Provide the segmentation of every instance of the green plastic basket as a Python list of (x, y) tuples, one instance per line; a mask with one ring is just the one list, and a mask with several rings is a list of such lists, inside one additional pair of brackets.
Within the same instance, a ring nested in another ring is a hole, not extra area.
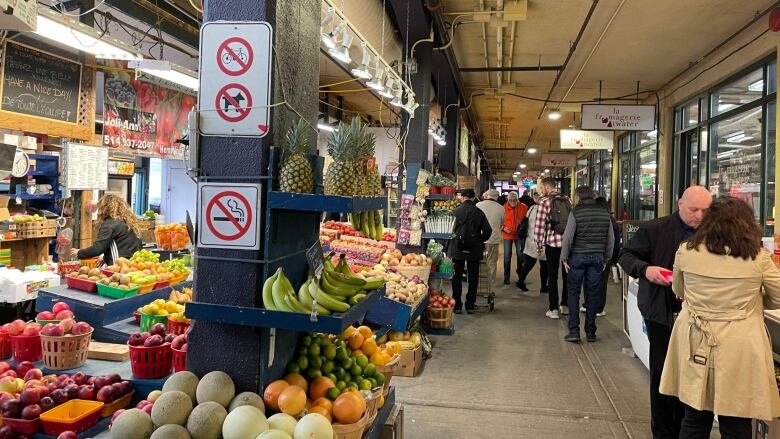
[(98, 283), (97, 286), (98, 293), (99, 295), (115, 299), (121, 299), (137, 295), (139, 287), (137, 287), (128, 290), (124, 290), (106, 285)]
[(140, 332), (148, 332), (155, 323), (161, 323), (167, 327), (168, 319), (168, 315), (151, 315), (141, 312), (140, 327)]

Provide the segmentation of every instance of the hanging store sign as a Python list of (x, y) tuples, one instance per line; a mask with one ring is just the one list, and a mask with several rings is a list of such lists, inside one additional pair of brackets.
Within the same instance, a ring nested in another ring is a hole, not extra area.
[(136, 79), (130, 73), (122, 71), (105, 72), (104, 81), (103, 144), (116, 150), (134, 155), (147, 156), (184, 160), (184, 146), (176, 142), (187, 133), (188, 114), (197, 101), (192, 95)]
[(576, 164), (576, 155), (572, 154), (548, 153), (550, 154), (541, 154), (541, 166), (558, 167), (574, 167)]
[(272, 60), (272, 27), (267, 22), (211, 22), (203, 25), (201, 29), (200, 50), (200, 82), (198, 98), (199, 128), (203, 135), (224, 136), (264, 137), (270, 129), (271, 70)]
[(0, 0), (0, 29), (18, 31), (35, 31), (37, 27), (37, 1), (33, 0)]
[(63, 122), (76, 123), (78, 119), (79, 96), (81, 81), (81, 67), (79, 63), (28, 47), (24, 45), (9, 41), (5, 45), (2, 78), (2, 110)]
[(586, 149), (590, 150), (601, 149), (613, 149), (614, 135), (612, 131), (595, 131), (573, 130), (560, 130), (560, 149), (578, 149), (582, 150)]
[(615, 105), (583, 104), (581, 109), (582, 121), (582, 130), (633, 131), (651, 131), (656, 129), (656, 107), (653, 105)]

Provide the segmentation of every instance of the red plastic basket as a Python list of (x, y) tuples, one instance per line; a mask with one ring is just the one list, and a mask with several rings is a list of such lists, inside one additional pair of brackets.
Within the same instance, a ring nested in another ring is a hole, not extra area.
[(431, 186), (429, 190), (429, 192), (431, 195), (440, 194), (441, 192), (441, 188), (438, 186)]
[(171, 348), (173, 353), (173, 366), (174, 372), (186, 371), (186, 360), (187, 352), (185, 351), (178, 350)]
[(444, 186), (446, 187), (441, 187), (440, 192), (441, 194), (446, 195), (453, 195), (455, 192), (456, 188), (453, 186)]
[(180, 335), (185, 333), (189, 329), (190, 323), (183, 322), (179, 322), (172, 320), (168, 318), (167, 333), (176, 335)]
[(173, 351), (169, 342), (161, 346), (153, 347), (132, 346), (128, 345), (129, 349), (131, 368), (133, 377), (140, 379), (153, 379), (165, 377), (170, 374), (173, 366)]
[(0, 359), (4, 359), (10, 357), (12, 353), (11, 345), (10, 340), (10, 335), (6, 332), (0, 332)]
[(58, 271), (61, 276), (66, 276), (74, 272), (78, 272), (81, 267), (81, 263), (78, 261), (72, 261), (70, 262), (60, 262), (58, 265)]
[(101, 402), (75, 399), (66, 402), (42, 414), (40, 419), (45, 435), (56, 436), (66, 431), (71, 431), (77, 433), (84, 431), (96, 424), (100, 418), (101, 409), (105, 405)]
[(140, 322), (141, 316), (140, 312), (136, 311), (133, 314), (135, 320), (134, 320), (136, 325), (140, 325)]
[(3, 417), (4, 424), (10, 426), (15, 432), (20, 434), (31, 435), (36, 433), (40, 431), (41, 427), (40, 419), (38, 418), (32, 420), (18, 419)]
[(170, 285), (170, 280), (166, 280), (168, 281), (157, 281), (154, 285), (153, 290), (156, 290), (167, 287)]
[(109, 277), (114, 276), (112, 275), (117, 274), (116, 272), (105, 269), (101, 269), (101, 273), (106, 276)]
[(97, 291), (97, 284), (95, 281), (91, 281), (77, 278), (70, 276), (65, 277), (68, 288), (80, 290), (85, 292), (94, 293)]
[(10, 336), (10, 341), (13, 357), (15, 362), (30, 361), (34, 362), (43, 359), (41, 339), (40, 335), (35, 335), (33, 336)]

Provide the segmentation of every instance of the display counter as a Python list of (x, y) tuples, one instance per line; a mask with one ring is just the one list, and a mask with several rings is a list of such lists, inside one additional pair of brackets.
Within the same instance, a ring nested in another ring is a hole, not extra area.
[(637, 297), (639, 287), (637, 279), (628, 278), (625, 282), (626, 289), (623, 302), (624, 310), (624, 330), (630, 339), (632, 348), (636, 356), (641, 360), (645, 367), (649, 369), (649, 342), (645, 325), (644, 320), (638, 307), (638, 301)]

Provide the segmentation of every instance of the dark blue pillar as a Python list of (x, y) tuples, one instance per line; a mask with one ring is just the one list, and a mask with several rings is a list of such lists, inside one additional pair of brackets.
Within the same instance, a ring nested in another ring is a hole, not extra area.
[[(204, 0), (204, 23), (218, 20), (237, 21), (266, 21), (272, 25), (274, 40), (274, 55), (272, 73), (272, 103), (285, 101), (316, 128), (318, 104), (320, 0)], [(195, 320), (189, 339), (188, 369), (199, 375), (214, 370), (226, 371), (235, 381), (238, 389), (258, 391), (264, 379), (261, 375), (261, 329), (227, 325)], [(272, 109), (269, 133), (263, 138), (201, 137), (199, 154), (201, 178), (228, 182), (251, 181), (271, 184), (262, 176), (269, 176), (269, 147), (282, 143), (286, 128), (299, 117), (286, 106), (279, 106)], [(246, 262), (230, 262), (196, 258), (195, 298), (197, 302), (250, 307), (261, 307), (261, 289), (264, 278), (263, 265)], [(263, 252), (214, 249), (197, 249), (197, 256), (237, 258), (258, 261), (263, 259)], [(313, 151), (316, 146), (316, 130), (312, 128), (310, 140)], [(254, 219), (262, 225), (266, 214), (262, 209)]]

